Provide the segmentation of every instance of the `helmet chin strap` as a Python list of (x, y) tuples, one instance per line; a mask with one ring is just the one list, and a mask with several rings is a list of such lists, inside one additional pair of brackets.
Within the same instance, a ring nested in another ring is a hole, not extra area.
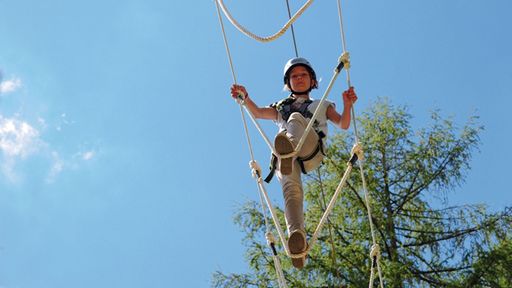
[(305, 91), (301, 92), (295, 91), (289, 87), (292, 85), (288, 85), (289, 88), (293, 95), (307, 95), (312, 91), (313, 87), (313, 85), (310, 85), (310, 88)]
[(308, 95), (312, 89), (311, 88), (307, 90), (302, 92), (299, 92), (292, 90), (291, 91), (293, 95)]

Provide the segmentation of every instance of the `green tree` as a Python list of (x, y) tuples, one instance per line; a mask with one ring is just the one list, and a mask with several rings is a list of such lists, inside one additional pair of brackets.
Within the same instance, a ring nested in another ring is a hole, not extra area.
[[(503, 240), (510, 235), (512, 219), (511, 208), (495, 213), (488, 212), (483, 205), (448, 206), (448, 192), (463, 184), (472, 154), (479, 144), (479, 134), (483, 128), (476, 123), (477, 118), (473, 117), (459, 130), (450, 119), (442, 118), (437, 111), (431, 113), (431, 124), (414, 132), (409, 122), (413, 119), (405, 107), (392, 106), (387, 100), (380, 99), (358, 118), (359, 137), (365, 152), (364, 164), (366, 181), (371, 200), (372, 218), (378, 243), (381, 248), (380, 262), (386, 287), (467, 287), (471, 285), (479, 287), (509, 287), (511, 254), (503, 252), (510, 248), (510, 238)], [(281, 257), (285, 277), (289, 287), (368, 287), (371, 261), (369, 255), (372, 244), (371, 235), (360, 175), (354, 170), (316, 244), (309, 253), (307, 266), (299, 271), (292, 268), (289, 260)], [(264, 239), (265, 225), (259, 204), (250, 202), (240, 208), (234, 220), (245, 232), (244, 243), (248, 248), (246, 256), (251, 272), (244, 274), (228, 274), (218, 271), (213, 274), (213, 287), (277, 287), (276, 276), (271, 254)], [(307, 176), (305, 190), (307, 230), (309, 235), (313, 233), (328, 201), (333, 194), (347, 166), (353, 137), (350, 133), (340, 133), (331, 138), (325, 163), (318, 171)], [(493, 262), (497, 258), (501, 259), (499, 263)], [(502, 273), (498, 277), (492, 273)], [(282, 211), (278, 213), (283, 218)]]

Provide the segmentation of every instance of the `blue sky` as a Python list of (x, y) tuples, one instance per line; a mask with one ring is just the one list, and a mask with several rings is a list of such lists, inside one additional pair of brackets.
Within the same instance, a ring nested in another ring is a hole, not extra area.
[[(246, 271), (239, 228), (232, 223), (233, 213), (242, 202), (257, 198), (256, 186), (248, 168), (249, 157), (237, 105), (227, 96), (232, 79), (213, 1), (180, 1), (140, 0), (116, 1), (0, 0), (0, 288), (83, 287), (208, 287), (213, 271), (237, 272)], [(355, 112), (361, 112), (379, 97), (388, 97), (395, 105), (408, 105), (416, 128), (426, 125), (430, 110), (438, 109), (462, 126), (471, 115), (479, 115), (485, 130), (482, 134), (480, 152), (475, 152), (466, 183), (449, 195), (451, 204), (486, 203), (494, 211), (511, 204), (508, 165), (512, 159), (508, 150), (512, 135), (508, 117), (512, 89), (510, 21), (511, 2), (506, 0), (394, 1), (342, 1), (347, 47), (352, 59), (351, 77), (359, 96)], [(294, 53), (290, 33), (272, 43), (262, 44), (242, 35), (224, 20), (239, 84), (244, 84), (258, 104), (265, 105), (286, 96), (282, 89), (282, 66)], [(299, 54), (312, 62), (323, 81), (314, 97), (320, 97), (329, 80), (341, 50), (336, 1), (315, 1), (295, 25)], [(286, 4), (268, 0), (254, 1), (225, 1), (233, 15), (253, 32), (262, 35), (272, 34), (287, 21)], [(251, 127), (257, 161), (264, 167), (268, 164), (268, 150)], [(339, 94), (347, 87), (342, 74), (328, 99), (340, 104)], [(280, 191), (275, 184), (269, 186), (271, 197), (280, 203)], [(271, 123), (262, 123), (269, 135), (276, 130)], [(294, 11), (304, 2), (289, 1)]]

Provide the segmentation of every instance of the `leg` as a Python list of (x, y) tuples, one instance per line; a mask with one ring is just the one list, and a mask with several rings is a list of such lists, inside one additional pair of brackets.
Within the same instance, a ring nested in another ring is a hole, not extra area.
[(303, 192), (301, 178), (301, 172), (297, 161), (293, 161), (293, 168), (292, 173), (288, 175), (284, 175), (278, 170), (277, 175), (282, 187), (285, 207), (285, 218), (287, 226), (288, 234), (296, 230), (304, 230), (304, 223), (303, 200)]
[[(303, 135), (308, 124), (308, 120), (305, 119), (301, 114), (296, 112), (291, 114), (288, 120), (287, 125), (287, 135), (294, 147), (297, 147)], [(318, 135), (312, 128), (308, 134), (301, 149), (298, 154), (299, 157), (306, 157), (312, 154), (316, 148), (319, 140)]]
[[(298, 254), (303, 252), (307, 247), (304, 225), (303, 198), (303, 192), (301, 178), (301, 172), (297, 161), (293, 161), (293, 169), (290, 175), (284, 175), (280, 172), (278, 172), (278, 178), (282, 186), (285, 205), (285, 218), (289, 237), (288, 244), (289, 249), (292, 254)], [(305, 257), (300, 258), (291, 258), (293, 266), (299, 269), (303, 267), (305, 263)]]
[[(289, 236), (288, 245), (289, 249), (292, 254), (299, 254), (307, 249), (307, 245), (304, 224), (303, 197), (304, 199), (301, 177), (301, 169), (298, 162), (294, 159), (281, 159), (279, 166), (278, 177), (282, 186), (285, 205), (285, 217)], [(292, 113), (288, 120), (286, 134), (277, 134), (275, 143), (277, 152), (284, 154), (291, 153), (298, 144), (306, 129), (308, 122), (300, 113)], [(319, 139), (317, 134), (314, 130), (310, 130), (301, 149), (298, 153), (298, 157), (306, 157), (314, 153), (317, 147)], [(303, 267), (305, 263), (305, 257), (300, 258), (292, 258), (292, 262), (293, 266), (299, 269)], [(318, 166), (322, 160), (323, 155), (319, 152), (308, 165), (314, 168)]]

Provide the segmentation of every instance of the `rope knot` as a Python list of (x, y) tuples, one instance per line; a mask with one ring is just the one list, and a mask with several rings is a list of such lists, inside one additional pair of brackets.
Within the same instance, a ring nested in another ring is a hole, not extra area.
[(344, 52), (339, 58), (339, 62), (342, 63), (343, 63), (343, 69), (344, 67), (346, 71), (347, 70), (351, 67), (350, 62), (350, 57), (349, 52)]
[(259, 164), (254, 160), (251, 160), (249, 163), (250, 169), (251, 167), (252, 177), (255, 178), (259, 178), (261, 175), (261, 168)]
[(273, 234), (270, 231), (265, 234), (265, 235), (267, 242), (268, 245), (274, 244), (275, 243), (275, 239)]
[(351, 153), (356, 155), (358, 159), (358, 160), (362, 161), (364, 158), (364, 153), (362, 145), (360, 142), (356, 142), (353, 146), (351, 152)]
[(373, 244), (371, 249), (370, 256), (372, 259), (375, 258), (379, 259), (380, 257), (380, 246), (377, 244)]

